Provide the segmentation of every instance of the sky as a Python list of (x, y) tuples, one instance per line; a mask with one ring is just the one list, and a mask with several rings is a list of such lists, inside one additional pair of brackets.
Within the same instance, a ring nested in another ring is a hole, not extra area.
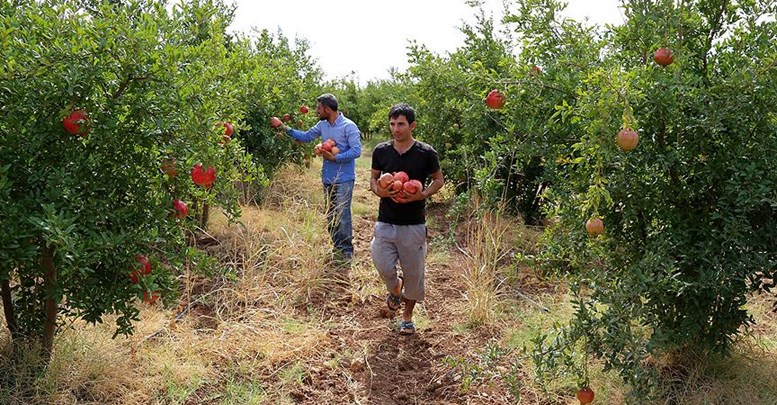
[[(304, 38), (310, 43), (310, 55), (315, 58), (328, 80), (355, 73), (355, 78), (364, 85), (368, 80), (389, 78), (389, 69), (393, 67), (401, 71), (407, 69), (407, 47), (410, 40), (415, 40), (437, 54), (443, 55), (463, 45), (464, 36), (458, 29), (464, 21), (471, 23), (475, 22), (476, 9), (466, 5), (465, 0), (418, 0), (412, 1), (392, 0), (316, 0), (230, 0), (237, 7), (231, 31), (249, 33), (255, 29), (267, 29), (274, 34), (279, 28), (289, 39)], [(623, 21), (623, 15), (618, 0), (570, 0), (565, 12), (566, 16), (581, 20), (587, 17), (591, 23), (619, 23)], [(485, 13), (494, 15), (496, 22), (501, 19), (504, 7), (501, 0), (483, 0)]]

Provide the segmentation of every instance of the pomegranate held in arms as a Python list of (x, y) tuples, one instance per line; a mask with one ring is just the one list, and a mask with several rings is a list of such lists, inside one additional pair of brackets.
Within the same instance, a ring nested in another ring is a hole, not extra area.
[(384, 173), (379, 177), (378, 182), (378, 184), (380, 187), (385, 189), (392, 185), (394, 181), (394, 176), (390, 173)]

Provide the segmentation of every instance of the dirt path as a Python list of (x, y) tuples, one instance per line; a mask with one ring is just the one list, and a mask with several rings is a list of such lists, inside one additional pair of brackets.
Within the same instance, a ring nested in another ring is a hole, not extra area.
[[(455, 310), (461, 306), (462, 295), (453, 274), (456, 270), (448, 265), (432, 265), (427, 270), (427, 301), (418, 307), (415, 314), (423, 313), (424, 321), (414, 336), (400, 336), (397, 331), (398, 313), (387, 309), (383, 297), (372, 294), (362, 303), (347, 298), (349, 285), (340, 285), (339, 290), (346, 299), (326, 301), (326, 312), (341, 328), (331, 330), (330, 335), (338, 353), (362, 353), (344, 367), (351, 375), (320, 370), (309, 390), (296, 398), (304, 403), (334, 403), (338, 392), (343, 395), (339, 403), (402, 404), (431, 404), (476, 403), (464, 399), (459, 393), (459, 385), (444, 362), (444, 358), (462, 356), (474, 345), (466, 337), (451, 330), (460, 316)], [(374, 221), (362, 217), (358, 222), (356, 253), (361, 265), (369, 265), (369, 237)]]
[[(369, 356), (366, 361), (371, 368), (358, 375), (362, 385), (367, 388), (367, 396), (371, 403), (398, 404), (433, 403), (437, 400), (445, 400), (439, 403), (449, 403), (451, 398), (446, 398), (445, 390), (434, 390), (440, 387), (435, 377), (439, 370), (442, 360), (457, 350), (455, 335), (451, 333), (451, 325), (459, 316), (453, 311), (461, 295), (456, 285), (451, 283), (450, 266), (437, 264), (429, 266), (426, 279), (428, 295), (426, 301), (421, 309), (427, 319), (427, 327), (419, 329), (417, 334), (410, 336), (400, 336), (396, 330), (397, 315), (385, 307), (382, 297), (375, 297), (368, 303), (356, 309), (359, 319), (363, 319), (363, 331), (353, 336), (355, 345), (368, 347)], [(369, 241), (358, 245), (363, 248), (366, 257), (369, 253)], [(370, 228), (374, 222), (369, 222)]]
[[(349, 364), (345, 364), (338, 370), (315, 369), (307, 388), (293, 395), (299, 403), (419, 404), (449, 404), (458, 403), (477, 404), (506, 403), (497, 385), (473, 392), (460, 392), (461, 381), (456, 369), (450, 365), (451, 359), (463, 358), (476, 349), (480, 349), (494, 337), (488, 330), (457, 332), (455, 326), (461, 323), (460, 311), (464, 304), (460, 274), (461, 255), (456, 249), (445, 252), (451, 257), (446, 263), (428, 262), (426, 280), (427, 300), (416, 308), (416, 321), (422, 313), (423, 321), (414, 336), (400, 336), (397, 330), (398, 314), (386, 308), (384, 295), (372, 294), (362, 301), (354, 301), (349, 296), (357, 280), (350, 278), (336, 287), (342, 299), (322, 301), (326, 314), (340, 326), (330, 332), (337, 353), (358, 353)], [(354, 240), (356, 261), (354, 268), (371, 270), (376, 281), (380, 279), (372, 267), (369, 249), (377, 208), (377, 199), (367, 191), (359, 189), (353, 200), (368, 203), (370, 198), (376, 210), (368, 214), (354, 217)], [(433, 203), (427, 208), (428, 224), (439, 224), (430, 228), (430, 240), (448, 230), (444, 217), (448, 207), (443, 204)], [(360, 169), (357, 188), (368, 183), (368, 170)], [(436, 249), (445, 249), (437, 244), (430, 244), (430, 254)]]

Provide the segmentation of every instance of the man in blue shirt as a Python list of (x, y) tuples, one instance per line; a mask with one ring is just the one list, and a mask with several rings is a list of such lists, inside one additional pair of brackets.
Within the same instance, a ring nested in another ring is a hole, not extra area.
[(337, 150), (336, 154), (326, 150), (320, 151), (323, 159), (322, 179), (327, 209), (328, 230), (334, 246), (333, 253), (337, 259), (348, 262), (353, 257), (351, 203), (355, 180), (355, 161), (361, 154), (360, 131), (354, 122), (344, 116), (338, 109), (338, 102), (334, 95), (328, 93), (317, 97), (316, 113), (320, 119), (318, 123), (305, 132), (287, 127), (276, 117), (271, 117), (271, 126), (282, 128), (287, 134), (296, 140), (303, 142), (310, 142), (320, 137), (324, 141), (333, 139)]

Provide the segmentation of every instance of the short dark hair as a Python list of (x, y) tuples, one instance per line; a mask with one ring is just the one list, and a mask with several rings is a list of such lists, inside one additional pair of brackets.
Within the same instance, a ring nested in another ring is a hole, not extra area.
[(407, 120), (408, 124), (412, 124), (415, 120), (415, 112), (413, 108), (409, 104), (405, 103), (398, 103), (393, 106), (390, 110), (388, 115), (389, 119), (395, 119), (400, 116), (404, 116)]
[(317, 102), (321, 104), (322, 106), (330, 108), (334, 111), (338, 111), (338, 102), (335, 96), (329, 93), (326, 93), (321, 95), (317, 98)]

